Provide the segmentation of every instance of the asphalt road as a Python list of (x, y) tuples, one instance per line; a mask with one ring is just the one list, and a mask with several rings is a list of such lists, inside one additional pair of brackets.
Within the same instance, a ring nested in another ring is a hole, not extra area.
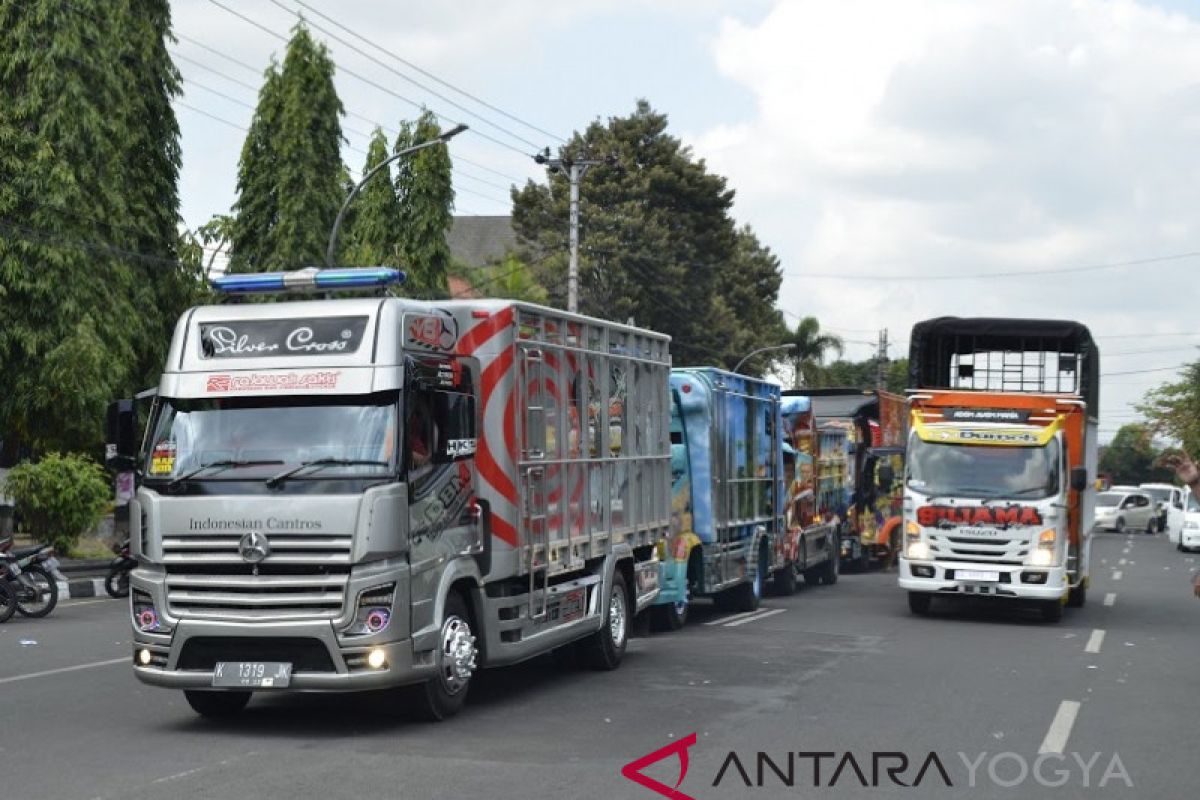
[[(1093, 550), (1093, 586), (1086, 606), (1053, 625), (1011, 606), (936, 604), (931, 618), (911, 617), (892, 572), (844, 576), (838, 586), (806, 588), (791, 598), (768, 598), (762, 611), (750, 617), (720, 616), (700, 605), (685, 631), (633, 640), (623, 666), (613, 674), (565, 670), (545, 660), (480, 676), (463, 715), (441, 725), (411, 722), (384, 696), (258, 696), (236, 721), (218, 724), (196, 718), (179, 693), (141, 686), (126, 663), (130, 640), (124, 603), (104, 600), (66, 603), (46, 620), (15, 619), (0, 628), (0, 797), (16, 800), (118, 798), (630, 798), (661, 797), (621, 776), (625, 763), (696, 734), (677, 798), (866, 798), (1195, 797), (1197, 772), (1192, 754), (1200, 735), (1200, 601), (1192, 598), (1188, 579), (1200, 556), (1177, 553), (1162, 536), (1099, 534)], [(669, 787), (679, 778), (679, 758), (673, 754), (643, 770)]]

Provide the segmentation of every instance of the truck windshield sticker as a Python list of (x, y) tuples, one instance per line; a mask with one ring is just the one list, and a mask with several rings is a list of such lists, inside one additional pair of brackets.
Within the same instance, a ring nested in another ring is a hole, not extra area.
[(1006, 428), (1002, 427), (986, 428), (951, 426), (939, 424), (931, 425), (925, 423), (920, 413), (913, 412), (913, 428), (918, 437), (923, 441), (942, 444), (1009, 446), (1020, 447), (1043, 446), (1051, 441), (1062, 425), (1062, 416), (1057, 417), (1049, 426), (1035, 428)]
[(245, 391), (283, 391), (305, 389), (337, 389), (340, 371), (321, 371), (319, 372), (299, 372), (277, 373), (217, 374), (208, 376), (206, 383), (206, 391), (210, 393), (221, 393)]
[(201, 357), (208, 359), (302, 356), (329, 354), (343, 355), (356, 352), (362, 341), (368, 318), (364, 316), (306, 319), (282, 319), (231, 321), (200, 324), (200, 343)]
[(1015, 409), (966, 408), (949, 408), (944, 410), (943, 417), (946, 421), (965, 422), (980, 422), (1015, 423), (1022, 424), (1028, 421), (1030, 414), (1030, 410)]

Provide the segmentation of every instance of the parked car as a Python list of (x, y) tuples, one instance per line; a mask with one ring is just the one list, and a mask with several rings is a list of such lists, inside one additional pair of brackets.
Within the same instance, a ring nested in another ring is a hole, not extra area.
[(1190, 552), (1200, 548), (1200, 502), (1194, 494), (1187, 492), (1185, 500), (1185, 509), (1181, 532), (1177, 547), (1181, 551)]
[(1165, 483), (1144, 483), (1139, 486), (1140, 490), (1150, 494), (1156, 505), (1157, 513), (1157, 528), (1158, 532), (1167, 531), (1169, 542), (1178, 543), (1184, 515), (1184, 490), (1180, 487)]
[(1099, 493), (1096, 500), (1094, 529), (1099, 530), (1112, 530), (1121, 533), (1128, 529), (1154, 533), (1157, 523), (1157, 514), (1155, 505), (1150, 495), (1140, 490), (1134, 491), (1111, 491)]

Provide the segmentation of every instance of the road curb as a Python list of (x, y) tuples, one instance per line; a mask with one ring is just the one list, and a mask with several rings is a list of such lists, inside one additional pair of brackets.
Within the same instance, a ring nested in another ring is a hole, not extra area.
[(104, 585), (104, 578), (77, 578), (65, 582), (61, 581), (57, 582), (59, 597), (71, 599), (97, 597), (107, 597)]

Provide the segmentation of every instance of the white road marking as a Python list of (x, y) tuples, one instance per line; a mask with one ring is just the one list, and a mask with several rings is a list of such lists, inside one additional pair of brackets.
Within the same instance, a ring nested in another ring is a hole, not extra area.
[(1128, 561), (1124, 558), (1120, 558), (1118, 562), (1119, 565), (1125, 565)]
[(58, 607), (72, 607), (103, 603), (109, 603), (113, 602), (113, 599), (109, 598), (103, 599), (72, 601), (60, 602)]
[(731, 622), (726, 623), (725, 627), (734, 627), (749, 623), (758, 621), (784, 612), (788, 609), (780, 608), (776, 608), (745, 618)]
[(1085, 652), (1094, 654), (1100, 652), (1106, 631), (1102, 629), (1094, 629), (1085, 647)]
[(15, 682), (53, 675), (123, 663), (130, 664), (132, 659), (129, 655), (124, 657), (102, 661), (76, 665), (4, 678), (0, 678), (0, 684)]
[(1104, 606), (1113, 606), (1115, 603), (1117, 595), (1111, 592), (1106, 594), (1103, 603)]
[(1112, 578), (1113, 581), (1121, 580), (1122, 576), (1122, 571), (1116, 569), (1113, 573)]
[(1080, 707), (1080, 703), (1076, 701), (1066, 700), (1062, 701), (1039, 750), (1039, 754), (1062, 754), (1064, 750)]
[(738, 619), (759, 613), (759, 611), (752, 611), (750, 612), (744, 612), (728, 616), (724, 616), (714, 620), (703, 623), (704, 625), (711, 626), (722, 625), (732, 620)]
[(1126, 554), (1130, 553), (1131, 549), (1130, 547), (1127, 547), (1122, 550), (1122, 554)]

